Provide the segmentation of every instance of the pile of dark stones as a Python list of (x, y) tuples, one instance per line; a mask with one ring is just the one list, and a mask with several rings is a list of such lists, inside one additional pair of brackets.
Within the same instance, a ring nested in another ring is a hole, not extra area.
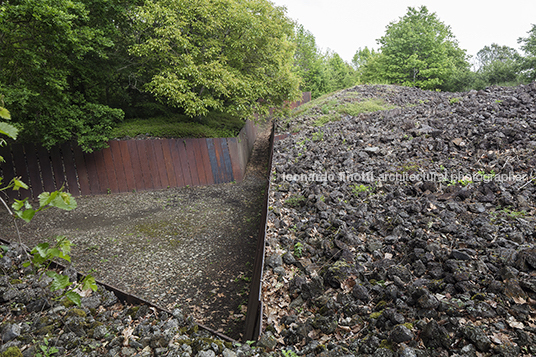
[[(135, 306), (121, 303), (114, 293), (99, 285), (98, 290), (87, 296), (81, 297), (81, 306), (76, 306), (69, 300), (61, 296), (62, 291), (50, 292), (50, 285), (53, 280), (41, 272), (37, 272), (30, 266), (24, 267), (23, 263), (28, 260), (27, 248), (21, 245), (14, 243), (1, 249), (0, 268), (0, 357), (61, 356), (115, 357), (124, 356), (148, 357), (152, 356), (187, 357), (245, 357), (257, 354), (256, 349), (247, 344), (232, 343), (221, 339), (201, 328), (179, 308), (170, 313), (144, 305)], [(76, 280), (76, 271), (71, 267), (59, 272), (69, 276), (71, 281)]]
[(352, 116), (341, 114), (341, 120), (318, 127), (311, 125), (323, 112), (311, 110), (284, 125), (285, 130), (297, 122), (303, 128), (297, 133), (277, 142), (274, 149), (267, 235), (267, 253), (264, 282), (264, 341), (273, 341), (278, 349), (299, 355), (350, 356), (536, 356), (536, 252), (535, 243), (536, 173), (536, 83), (514, 87), (491, 87), (484, 90), (459, 93), (443, 93), (396, 86), (357, 86), (335, 94), (332, 98), (379, 98), (397, 108)]

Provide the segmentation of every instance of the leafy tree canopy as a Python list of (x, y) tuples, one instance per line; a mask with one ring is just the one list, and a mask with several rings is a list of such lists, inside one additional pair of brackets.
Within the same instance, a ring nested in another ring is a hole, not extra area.
[(286, 100), (298, 98), (299, 78), (291, 71), (294, 46), (291, 40), (293, 33), (293, 24), (285, 15), (283, 8), (275, 7), (268, 0), (161, 0), (148, 1), (137, 9), (136, 24), (140, 35), (139, 42), (131, 47), (130, 53), (143, 59), (142, 69), (150, 77), (144, 88), (165, 103), (184, 110), (191, 117), (206, 115), (211, 110), (224, 111), (245, 116), (255, 111), (282, 104)]
[(387, 27), (385, 35), (377, 41), (381, 46), (381, 64), (384, 78), (390, 83), (395, 83), (419, 87), (423, 89), (438, 89), (450, 75), (458, 68), (468, 67), (465, 51), (460, 49), (449, 27), (439, 20), (435, 13), (430, 13), (424, 5), (418, 9), (409, 6), (407, 13), (397, 22), (390, 23)]
[[(76, 137), (81, 146), (89, 152), (94, 145), (98, 146), (107, 139), (106, 135), (114, 122), (122, 119), (123, 111), (111, 108), (90, 98), (88, 86), (90, 74), (87, 69), (91, 67), (92, 59), (106, 58), (106, 53), (115, 45), (102, 27), (93, 26), (91, 8), (94, 1), (58, 0), (11, 0), (0, 3), (0, 92), (5, 95), (5, 101), (12, 111), (15, 125), (22, 126), (24, 134), (44, 143), (48, 146)], [(107, 0), (99, 0), (100, 5), (112, 2)], [(99, 84), (92, 82), (91, 87)]]
[(492, 45), (486, 46), (478, 52), (476, 57), (479, 67), (477, 71), (477, 76), (478, 80), (487, 85), (517, 84), (518, 73), (519, 69), (519, 64), (521, 57), (515, 49), (507, 46), (500, 46), (494, 43)]
[(527, 81), (532, 81), (536, 80), (536, 25), (532, 25), (531, 31), (528, 31), (528, 36), (523, 38), (518, 38), (518, 43), (522, 44), (521, 47), (524, 52), (525, 52), (526, 56), (521, 60), (522, 64), (523, 74)]
[(347, 63), (336, 53), (328, 51), (326, 54), (326, 65), (327, 77), (329, 92), (344, 88), (350, 87), (356, 84), (356, 82), (354, 74), (354, 70), (351, 65)]
[(296, 47), (294, 55), (293, 70), (301, 79), (300, 90), (304, 92), (311, 92), (312, 98), (316, 98), (328, 92), (328, 83), (326, 70), (323, 56), (316, 43), (316, 40), (312, 33), (307, 30), (301, 25), (297, 25), (295, 29), (294, 42)]
[(377, 53), (374, 49), (370, 49), (366, 46), (363, 48), (359, 48), (354, 55), (352, 59), (352, 64), (355, 69), (358, 70), (362, 69), (368, 62), (371, 58), (375, 56)]
[(480, 50), (477, 54), (476, 58), (478, 62), (479, 67), (481, 68), (489, 65), (496, 61), (499, 61), (505, 63), (510, 61), (514, 61), (518, 60), (520, 56), (517, 51), (513, 48), (506, 46), (501, 46), (495, 43), (494, 43), (489, 46), (486, 46)]

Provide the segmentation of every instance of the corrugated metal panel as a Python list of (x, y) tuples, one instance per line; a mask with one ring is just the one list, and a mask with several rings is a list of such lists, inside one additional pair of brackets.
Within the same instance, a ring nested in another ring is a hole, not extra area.
[[(101, 189), (98, 175), (97, 171), (97, 167), (95, 153), (89, 153), (83, 154), (82, 152), (78, 153), (79, 150), (75, 150), (75, 158), (81, 156), (84, 158), (89, 180), (89, 184), (91, 192), (90, 194), (97, 194), (101, 193)], [(80, 178), (80, 174), (82, 167), (78, 165), (78, 160), (77, 163), (78, 170)], [(80, 164), (83, 165), (83, 160)]]
[(153, 189), (154, 187), (152, 176), (153, 176), (151, 170), (148, 155), (148, 142), (150, 145), (150, 142), (146, 140), (142, 140), (137, 142), (136, 149), (137, 149), (140, 162), (140, 166), (139, 168), (141, 172), (142, 176), (144, 189), (149, 190)]
[(63, 159), (66, 181), (67, 179), (67, 191), (71, 193), (74, 196), (79, 196), (80, 192), (77, 179), (76, 166), (74, 160), (74, 156), (71, 148), (71, 144), (67, 142), (62, 145), (61, 148)]
[(66, 186), (65, 172), (63, 168), (63, 160), (61, 152), (59, 146), (56, 146), (51, 149), (50, 154), (51, 152), (52, 169), (53, 171), (55, 184), (57, 189), (61, 189), (61, 188)]
[(123, 161), (120, 148), (120, 142), (115, 140), (109, 142), (109, 147), (110, 145), (111, 152), (113, 159), (113, 163), (115, 170), (117, 180), (116, 182), (118, 187), (117, 192), (124, 192), (128, 191)]
[(38, 157), (40, 164), (41, 171), (44, 191), (50, 192), (55, 190), (54, 179), (52, 172), (52, 169), (49, 151), (45, 150), (44, 148), (40, 148), (37, 152)]
[(82, 151), (78, 149), (75, 153), (75, 161), (77, 169), (79, 185), (80, 185), (80, 190), (82, 195), (89, 195), (92, 193), (89, 175), (88, 170), (88, 166), (86, 162)]
[(162, 178), (161, 179), (160, 171), (159, 167), (157, 163), (157, 150), (156, 141), (152, 140), (147, 142), (148, 146), (147, 147), (151, 150), (148, 151), (149, 157), (149, 162), (153, 176), (153, 183), (155, 187), (161, 189), (166, 187)]
[(170, 145), (169, 143), (170, 139), (164, 139), (162, 140), (162, 144), (163, 158), (164, 162), (163, 162), (168, 179), (168, 185), (171, 187), (175, 187), (177, 186), (177, 182), (176, 177), (174, 166), (172, 160), (170, 149)]
[[(15, 174), (20, 177), (23, 182), (27, 184), (29, 183), (29, 178), (26, 165), (24, 154), (24, 147), (20, 144), (13, 144), (12, 149), (13, 161), (15, 169)], [(20, 199), (30, 197), (30, 190), (20, 190), (19, 195)]]
[(133, 171), (134, 183), (136, 190), (143, 190), (145, 189), (142, 171), (141, 166), (141, 160), (140, 160), (137, 147), (138, 147), (140, 141), (136, 140), (130, 140), (126, 141), (130, 157), (131, 165)]

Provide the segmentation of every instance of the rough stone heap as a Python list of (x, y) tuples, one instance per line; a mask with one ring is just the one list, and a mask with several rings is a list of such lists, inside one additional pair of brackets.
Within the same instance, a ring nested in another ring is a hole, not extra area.
[[(81, 306), (76, 306), (57, 292), (51, 293), (50, 286), (52, 279), (41, 272), (35, 275), (31, 267), (23, 267), (23, 262), (28, 261), (28, 256), (23, 246), (15, 243), (7, 247), (7, 251), (1, 250), (0, 267), (0, 357), (34, 357), (39, 353), (44, 356), (109, 357), (122, 357), (126, 356), (141, 357), (163, 356), (172, 357), (245, 357), (258, 355), (257, 349), (247, 344), (240, 344), (224, 341), (202, 329), (183, 313), (182, 309), (176, 309), (170, 314), (145, 305), (137, 306), (121, 304), (113, 293), (99, 285), (99, 289), (90, 295), (81, 298)], [(73, 281), (76, 277), (74, 269), (68, 268), (63, 273)]]
[(353, 116), (343, 115), (342, 120), (317, 127), (310, 125), (323, 111), (310, 110), (284, 126), (291, 128), (301, 126), (300, 132), (276, 143), (273, 162), (266, 267), (264, 282), (264, 334), (261, 341), (305, 355), (342, 356), (536, 356), (536, 314), (535, 183), (532, 178), (536, 160), (536, 82), (529, 85), (509, 88), (492, 88), (464, 93), (442, 93), (392, 86), (359, 86), (335, 94), (332, 98), (380, 98), (398, 108)]

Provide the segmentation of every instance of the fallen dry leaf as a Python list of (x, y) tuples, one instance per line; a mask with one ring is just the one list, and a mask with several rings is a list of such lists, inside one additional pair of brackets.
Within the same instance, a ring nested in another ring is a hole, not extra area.
[(516, 304), (521, 304), (521, 305), (526, 303), (527, 302), (526, 299), (523, 298), (518, 296), (513, 296), (512, 298)]
[(129, 340), (132, 336), (132, 334), (134, 330), (134, 328), (130, 326), (127, 326), (122, 332), (122, 334), (124, 338), (123, 344), (124, 346), (128, 346), (129, 344)]
[(510, 327), (514, 328), (523, 329), (524, 327), (523, 323), (520, 322), (516, 320), (515, 319), (512, 315), (507, 321)]
[(510, 338), (508, 335), (501, 333), (493, 333), (491, 337), (490, 338), (493, 343), (497, 344), (501, 344), (505, 343), (510, 342)]

